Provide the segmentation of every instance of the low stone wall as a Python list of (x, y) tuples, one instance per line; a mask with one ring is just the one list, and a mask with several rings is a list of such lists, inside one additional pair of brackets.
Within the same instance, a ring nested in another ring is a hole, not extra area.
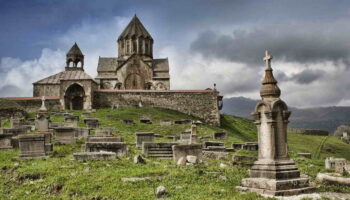
[(175, 90), (159, 91), (137, 90), (133, 91), (129, 90), (99, 90), (94, 93), (94, 97), (93, 108), (110, 108), (113, 106), (138, 106), (141, 101), (142, 106), (147, 106), (163, 108), (174, 110), (190, 115), (200, 118), (209, 123), (216, 125), (220, 125), (220, 117), (218, 103), (218, 92), (214, 90)]
[[(6, 98), (3, 99), (5, 99), (13, 101), (20, 105), (26, 112), (37, 112), (41, 105), (42, 104), (41, 97), (10, 97)], [(46, 100), (45, 101), (46, 108), (49, 110), (59, 110), (61, 109), (61, 105), (59, 97), (45, 97)]]
[(289, 128), (288, 131), (288, 133), (295, 134), (312, 135), (324, 136), (328, 136), (329, 134), (329, 132), (324, 130), (313, 129), (309, 129), (293, 128)]

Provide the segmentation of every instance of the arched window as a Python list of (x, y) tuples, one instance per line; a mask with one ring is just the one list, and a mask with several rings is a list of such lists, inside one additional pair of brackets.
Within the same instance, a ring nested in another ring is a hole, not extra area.
[(77, 67), (81, 68), (82, 66), (82, 62), (80, 61), (77, 62)]
[(73, 61), (70, 60), (68, 64), (68, 67), (73, 67), (74, 65)]

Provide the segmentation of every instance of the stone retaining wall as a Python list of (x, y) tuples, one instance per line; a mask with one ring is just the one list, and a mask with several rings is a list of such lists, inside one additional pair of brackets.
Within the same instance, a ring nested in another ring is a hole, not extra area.
[[(13, 101), (20, 105), (22, 107), (23, 107), (26, 112), (37, 112), (38, 110), (41, 106), (42, 102), (41, 97), (9, 97), (7, 98), (3, 98), (5, 99)], [(61, 108), (61, 104), (59, 98), (60, 97), (45, 97), (46, 100), (45, 101), (46, 108), (49, 110), (60, 110)]]
[(113, 106), (139, 106), (141, 101), (142, 106), (147, 106), (156, 107), (174, 110), (190, 115), (200, 118), (209, 123), (216, 125), (220, 125), (220, 117), (218, 103), (218, 92), (214, 90), (179, 90), (157, 91), (147, 91), (143, 90), (141, 91), (119, 90), (99, 90), (94, 93), (94, 97), (93, 108), (110, 108)]

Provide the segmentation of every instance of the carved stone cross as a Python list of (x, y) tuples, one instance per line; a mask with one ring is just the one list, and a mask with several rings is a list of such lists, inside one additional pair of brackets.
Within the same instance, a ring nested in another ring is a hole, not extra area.
[(266, 67), (269, 68), (271, 68), (271, 61), (273, 57), (272, 54), (271, 56), (267, 50), (265, 52), (265, 57), (263, 58), (266, 63)]

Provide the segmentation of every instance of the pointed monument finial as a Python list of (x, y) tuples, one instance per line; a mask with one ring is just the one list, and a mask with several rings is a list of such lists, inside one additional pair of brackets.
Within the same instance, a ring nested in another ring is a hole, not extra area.
[(46, 106), (45, 105), (45, 96), (42, 96), (42, 100), (41, 98), (42, 102), (42, 104), (40, 109), (39, 110), (39, 111), (44, 112), (48, 111), (47, 110)]
[(265, 73), (264, 78), (262, 82), (262, 86), (263, 85), (260, 91), (260, 96), (263, 98), (279, 98), (281, 93), (281, 92), (277, 84), (277, 82), (273, 75), (271, 64), (272, 56), (266, 49), (265, 53), (265, 57), (263, 59), (266, 63)]

